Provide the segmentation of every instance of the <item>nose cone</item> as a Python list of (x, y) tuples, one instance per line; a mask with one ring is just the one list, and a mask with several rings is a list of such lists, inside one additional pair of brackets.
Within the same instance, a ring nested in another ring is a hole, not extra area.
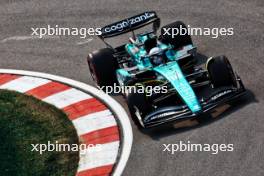
[(192, 112), (195, 113), (201, 111), (201, 106), (192, 88), (189, 83), (185, 78), (177, 62), (175, 61), (176, 62), (171, 62), (165, 65), (162, 65), (154, 68), (154, 70), (165, 77), (172, 85), (178, 93), (181, 98)]

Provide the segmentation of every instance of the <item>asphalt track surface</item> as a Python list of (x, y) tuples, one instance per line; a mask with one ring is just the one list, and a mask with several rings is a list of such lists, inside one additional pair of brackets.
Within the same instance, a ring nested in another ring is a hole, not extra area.
[[(15, 36), (30, 36), (32, 27), (39, 27), (49, 24), (70, 27), (97, 27), (148, 10), (155, 10), (162, 19), (162, 25), (179, 19), (195, 27), (234, 27), (234, 36), (223, 36), (216, 39), (206, 36), (193, 36), (193, 41), (198, 47), (199, 52), (207, 56), (224, 54), (228, 56), (234, 68), (241, 76), (249, 92), (244, 98), (235, 103), (235, 106), (225, 112), (216, 120), (204, 120), (198, 125), (193, 128), (167, 128), (142, 133), (133, 124), (134, 141), (131, 155), (123, 175), (132, 176), (178, 176), (182, 175), (187, 176), (247, 176), (251, 175), (258, 176), (264, 176), (264, 146), (264, 117), (263, 113), (264, 107), (264, 57), (264, 32), (264, 1), (260, 0), (247, 1), (243, 0), (225, 0), (221, 1), (201, 0), (189, 0), (179, 1), (167, 0), (155, 2), (148, 0), (143, 1), (91, 0), (55, 0), (40, 1), (30, 0), (0, 0), (0, 68), (21, 69), (51, 73), (67, 77), (92, 84), (85, 58), (90, 51), (104, 46), (97, 38), (84, 45), (76, 45), (84, 40), (77, 37), (66, 37), (50, 39), (32, 39), (23, 37), (9, 38)], [(208, 152), (177, 152), (173, 155), (163, 152), (163, 144), (177, 143), (181, 140), (186, 142), (218, 144), (229, 143), (234, 144), (234, 152), (221, 152), (214, 156)], [(124, 100), (119, 96), (114, 97), (126, 107)]]

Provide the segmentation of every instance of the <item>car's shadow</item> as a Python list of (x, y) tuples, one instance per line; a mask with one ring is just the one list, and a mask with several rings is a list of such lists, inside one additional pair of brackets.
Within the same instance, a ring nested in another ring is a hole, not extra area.
[(177, 123), (165, 125), (163, 126), (147, 129), (141, 129), (141, 132), (149, 136), (155, 140), (159, 140), (160, 138), (169, 136), (184, 132), (190, 130), (203, 127), (204, 126), (209, 125), (214, 122), (223, 118), (229, 117), (227, 116), (251, 103), (255, 103), (258, 102), (255, 98), (255, 97), (252, 91), (248, 90), (247, 90), (246, 94), (230, 103), (219, 107), (220, 108), (220, 112), (213, 112), (213, 113), (201, 116), (195, 119), (191, 122), (181, 122), (181, 125), (175, 126)]

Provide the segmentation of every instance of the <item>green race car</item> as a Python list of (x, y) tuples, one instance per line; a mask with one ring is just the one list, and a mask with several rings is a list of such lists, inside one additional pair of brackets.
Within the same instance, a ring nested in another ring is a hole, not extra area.
[[(155, 12), (151, 11), (140, 14), (106, 26), (102, 28), (102, 33), (99, 37), (104, 41), (107, 47), (93, 52), (88, 55), (88, 63), (91, 76), (98, 86), (103, 87), (116, 85), (126, 87), (134, 87), (124, 93), (131, 115), (138, 126), (145, 128), (152, 127), (174, 121), (179, 121), (194, 118), (201, 114), (208, 112), (221, 104), (226, 103), (240, 96), (245, 93), (245, 89), (241, 80), (238, 75), (234, 72), (229, 61), (225, 56), (221, 56), (208, 58), (204, 68), (198, 65), (199, 61), (196, 56), (196, 48), (193, 44), (191, 37), (187, 34), (183, 35), (171, 35), (167, 33), (168, 29), (177, 30), (181, 28), (186, 28), (183, 22), (177, 21), (161, 28), (161, 33), (158, 37), (157, 32), (160, 25), (160, 21)], [(127, 43), (115, 48), (105, 41), (109, 38), (130, 32), (132, 33)], [(152, 30), (135, 33), (135, 30), (139, 30), (152, 23)]]

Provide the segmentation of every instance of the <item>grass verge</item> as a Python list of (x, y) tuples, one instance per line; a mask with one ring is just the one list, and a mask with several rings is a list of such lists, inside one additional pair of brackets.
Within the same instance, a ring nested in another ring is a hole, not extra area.
[(78, 152), (54, 152), (56, 151), (44, 152), (41, 156), (39, 152), (33, 151), (33, 153), (31, 144), (47, 144), (48, 141), (66, 144), (77, 144), (79, 143), (77, 134), (71, 122), (63, 112), (53, 106), (36, 99), (33, 97), (15, 92), (3, 90), (0, 90), (0, 171), (0, 176), (14, 176), (12, 175), (26, 176), (32, 175), (37, 176), (72, 176), (76, 173), (79, 157)]

